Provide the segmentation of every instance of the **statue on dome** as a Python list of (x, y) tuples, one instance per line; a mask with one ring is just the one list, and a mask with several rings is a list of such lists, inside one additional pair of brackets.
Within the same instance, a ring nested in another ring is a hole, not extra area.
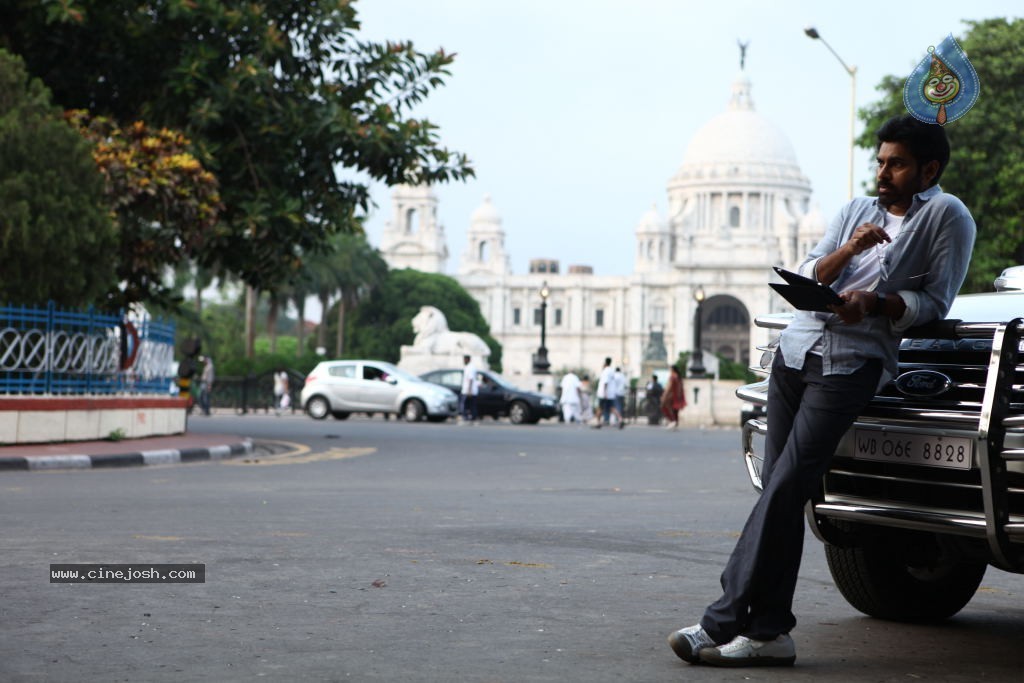
[(489, 367), (487, 360), (490, 350), (486, 343), (476, 334), (468, 332), (456, 332), (449, 329), (447, 319), (441, 310), (433, 306), (422, 306), (419, 312), (412, 320), (412, 325), (415, 335), (413, 344), (400, 346), (401, 355), (398, 366), (414, 374), (420, 374), (437, 369), (462, 367), (464, 356), (470, 356), (475, 366), (484, 369)]
[(737, 43), (740, 49), (740, 66), (741, 70), (745, 70), (745, 57), (747, 49), (750, 43), (750, 41), (743, 42), (737, 39)]

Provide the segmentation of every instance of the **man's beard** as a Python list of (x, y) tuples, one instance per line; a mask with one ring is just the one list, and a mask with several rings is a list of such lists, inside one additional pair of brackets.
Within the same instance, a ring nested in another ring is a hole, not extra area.
[[(907, 195), (895, 195), (891, 194), (887, 197), (883, 197), (880, 190), (884, 187), (890, 190), (899, 190), (896, 186), (890, 183), (884, 183), (876, 182), (876, 193), (879, 204), (887, 208), (894, 204), (906, 199)], [(914, 195), (926, 189), (924, 185), (923, 171), (920, 171), (914, 178), (913, 187), (917, 188), (909, 192), (909, 197), (912, 199)]]

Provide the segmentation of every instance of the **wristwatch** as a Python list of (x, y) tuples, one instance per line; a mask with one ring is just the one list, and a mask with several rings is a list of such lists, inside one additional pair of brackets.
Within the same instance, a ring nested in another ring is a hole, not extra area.
[(879, 316), (884, 314), (885, 308), (886, 297), (885, 293), (876, 291), (876, 302), (874, 307), (872, 311), (872, 315)]

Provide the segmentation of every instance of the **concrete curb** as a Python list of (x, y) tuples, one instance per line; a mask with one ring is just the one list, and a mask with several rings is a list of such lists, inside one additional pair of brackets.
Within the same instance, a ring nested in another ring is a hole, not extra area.
[(0, 471), (20, 470), (25, 471), (69, 469), (81, 469), (186, 463), (226, 459), (241, 455), (250, 455), (253, 451), (253, 443), (250, 438), (238, 443), (208, 447), (127, 452), (119, 454), (74, 454), (4, 457), (0, 457)]

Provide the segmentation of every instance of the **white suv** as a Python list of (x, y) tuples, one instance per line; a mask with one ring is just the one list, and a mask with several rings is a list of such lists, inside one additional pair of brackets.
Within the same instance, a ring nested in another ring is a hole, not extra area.
[(341, 360), (320, 362), (307, 377), (301, 395), (301, 401), (307, 413), (314, 419), (325, 419), (329, 414), (338, 419), (345, 419), (353, 412), (377, 412), (399, 414), (407, 421), (414, 422), (426, 417), (432, 421), (442, 421), (457, 414), (458, 397), (448, 389), (426, 382), (388, 362), (365, 360)]

